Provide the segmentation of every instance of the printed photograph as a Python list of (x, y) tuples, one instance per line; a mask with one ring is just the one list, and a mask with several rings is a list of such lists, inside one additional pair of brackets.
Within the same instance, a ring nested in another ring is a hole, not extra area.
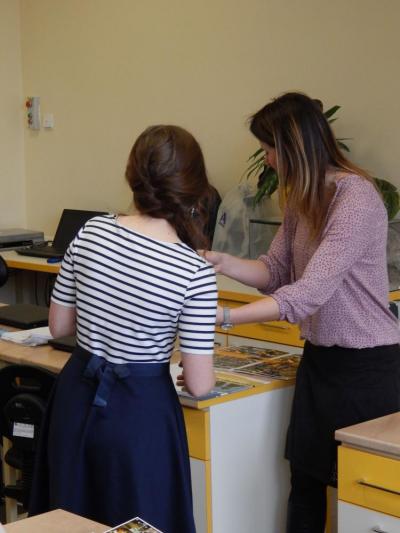
[(259, 358), (271, 358), (280, 357), (288, 354), (288, 352), (283, 351), (275, 349), (263, 348), (251, 346), (229, 346), (223, 349), (224, 351), (241, 354), (245, 354), (251, 356), (255, 356)]
[(136, 517), (126, 522), (106, 531), (105, 533), (163, 533), (157, 529), (138, 517)]
[(302, 357), (298, 355), (288, 355), (290, 356), (283, 357), (278, 360), (258, 363), (237, 369), (235, 369), (235, 372), (252, 376), (273, 379), (289, 380), (295, 378), (298, 366)]
[(241, 367), (259, 361), (259, 358), (255, 357), (250, 357), (240, 358), (232, 356), (216, 354), (214, 356), (214, 367), (218, 369), (233, 369)]
[[(254, 386), (250, 383), (246, 383), (229, 380), (225, 379), (218, 378), (213, 388), (210, 392), (203, 396), (196, 399), (199, 400), (204, 400), (226, 395), (230, 394), (251, 388)], [(190, 398), (194, 398), (189, 392), (183, 389), (178, 392), (179, 396)]]

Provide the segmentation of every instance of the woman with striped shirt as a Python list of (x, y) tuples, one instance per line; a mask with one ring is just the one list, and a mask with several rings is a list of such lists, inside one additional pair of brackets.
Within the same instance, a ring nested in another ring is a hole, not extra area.
[(207, 393), (214, 385), (213, 349), (217, 294), (214, 269), (194, 251), (204, 243), (202, 228), (206, 226), (207, 214), (203, 211), (210, 189), (200, 146), (188, 132), (176, 126), (153, 126), (144, 131), (135, 142), (128, 160), (126, 177), (132, 191), (137, 214), (125, 216), (106, 215), (93, 218), (82, 228), (67, 250), (53, 291), (49, 323), (54, 337), (76, 333), (77, 347), (58, 379), (42, 441), (42, 447), (31, 502), (31, 514), (61, 508), (112, 526), (138, 515), (165, 533), (194, 533), (189, 458), (182, 412), (169, 371), (169, 361), (178, 337), (181, 354), (185, 387), (196, 397)]

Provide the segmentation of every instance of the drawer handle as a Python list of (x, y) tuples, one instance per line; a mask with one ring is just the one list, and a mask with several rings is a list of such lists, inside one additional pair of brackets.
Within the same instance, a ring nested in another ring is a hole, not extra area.
[(385, 488), (385, 487), (370, 483), (362, 479), (358, 480), (357, 479), (357, 483), (363, 486), (365, 486), (371, 488), (372, 488), (400, 496), (400, 491), (398, 491), (391, 489)]
[(376, 526), (372, 528), (371, 531), (375, 533), (390, 533), (382, 529), (378, 526)]
[(261, 322), (260, 324), (263, 326), (270, 328), (282, 330), (288, 330), (292, 327), (291, 326), (282, 324), (282, 325), (275, 324), (271, 324), (267, 322)]

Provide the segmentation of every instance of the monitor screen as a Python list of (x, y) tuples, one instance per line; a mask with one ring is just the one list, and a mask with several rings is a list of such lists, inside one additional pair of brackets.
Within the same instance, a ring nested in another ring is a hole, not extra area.
[(69, 245), (83, 225), (90, 219), (96, 216), (106, 214), (108, 214), (104, 212), (68, 209), (64, 209), (61, 216), (56, 232), (53, 243), (54, 247), (65, 252)]

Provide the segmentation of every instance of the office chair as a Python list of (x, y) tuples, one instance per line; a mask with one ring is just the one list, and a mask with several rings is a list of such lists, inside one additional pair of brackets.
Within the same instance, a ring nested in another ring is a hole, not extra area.
[(5, 496), (16, 500), (22, 504), (25, 509), (28, 505), (33, 472), (34, 459), (39, 437), (41, 425), (50, 393), (55, 380), (55, 375), (45, 369), (24, 365), (10, 365), (0, 370), (0, 433), (2, 438), (6, 437), (12, 445), (4, 455), (4, 462), (19, 471), (19, 478), (15, 484), (5, 485), (3, 492)]
[(4, 285), (6, 283), (9, 274), (7, 265), (3, 258), (0, 255), (0, 287)]

